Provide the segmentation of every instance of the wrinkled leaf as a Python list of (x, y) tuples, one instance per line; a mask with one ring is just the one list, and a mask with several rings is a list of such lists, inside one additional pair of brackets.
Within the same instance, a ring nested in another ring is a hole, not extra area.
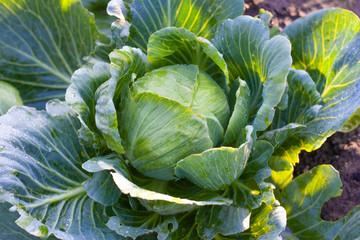
[(245, 231), (236, 235), (228, 236), (222, 236), (218, 235), (217, 237), (220, 239), (227, 240), (233, 239), (240, 240), (238, 239), (245, 240), (251, 240), (255, 239), (262, 240), (269, 240), (267, 239), (276, 240), (280, 240), (283, 238), (279, 235), (285, 230), (286, 224), (286, 212), (284, 208), (280, 206), (275, 206), (263, 204), (261, 206), (253, 211), (250, 220), (250, 227)]
[(96, 127), (95, 120), (95, 92), (97, 88), (111, 77), (109, 64), (105, 63), (97, 63), (91, 68), (85, 67), (75, 71), (72, 77), (72, 83), (68, 88), (66, 92), (66, 103), (79, 115), (79, 119), (82, 124), (82, 126), (79, 131), (79, 136), (83, 143), (87, 145), (95, 147), (97, 149), (106, 146), (102, 138), (101, 134)]
[[(0, 80), (8, 82), (14, 85), (19, 90), (24, 103), (34, 103), (43, 101), (54, 98), (63, 98), (65, 90), (71, 81), (70, 77), (74, 71), (80, 67), (85, 63), (84, 58), (92, 53), (95, 49), (96, 41), (100, 36), (96, 29), (93, 16), (87, 10), (83, 8), (80, 0), (50, 0), (46, 1), (36, 0), (22, 0), (16, 1), (2, 0), (0, 3), (0, 30), (2, 33), (0, 37)], [(43, 106), (43, 103), (38, 103), (37, 106)]]
[(272, 121), (275, 111), (275, 107), (280, 101), (285, 90), (286, 82), (286, 77), (292, 62), (290, 52), (291, 48), (290, 43), (284, 36), (275, 36), (269, 40), (269, 29), (265, 26), (261, 20), (252, 18), (248, 16), (241, 16), (233, 20), (226, 20), (218, 27), (212, 42), (217, 49), (222, 53), (228, 67), (231, 82), (238, 78), (245, 80), (250, 90), (250, 103), (249, 120), (253, 124), (255, 132), (266, 129)]
[(133, 74), (140, 76), (144, 74), (145, 69), (146, 57), (140, 50), (127, 47), (118, 50), (114, 50), (110, 55), (111, 65), (110, 70), (111, 74), (111, 78), (100, 86), (95, 93), (95, 120), (96, 126), (100, 131), (110, 149), (120, 154), (124, 152), (122, 145), (122, 140), (119, 133), (118, 124), (118, 117), (117, 110), (121, 100), (120, 94), (122, 90), (122, 86), (129, 83), (133, 76)]
[(156, 234), (158, 240), (163, 240), (167, 239), (168, 235), (173, 232), (177, 230), (178, 226), (175, 216), (168, 216), (160, 215), (154, 212), (148, 211), (144, 209), (140, 209), (136, 210), (130, 208), (130, 206), (123, 201), (121, 201), (120, 204), (116, 205), (113, 209), (116, 215), (116, 216), (110, 218), (107, 224), (109, 228), (115, 231), (120, 235), (126, 237), (130, 237), (133, 239), (137, 239), (138, 236), (147, 235), (143, 237), (150, 237)]
[[(282, 140), (283, 143), (276, 147), (274, 155), (270, 160), (270, 165), (273, 170), (272, 178), (274, 182), (278, 187), (282, 188), (291, 181), (292, 167), (289, 163), (293, 165), (299, 161), (298, 156), (301, 150), (311, 151), (320, 147), (323, 142), (343, 125), (358, 108), (360, 104), (360, 93), (358, 90), (360, 86), (360, 73), (356, 67), (360, 58), (356, 51), (356, 47), (360, 47), (360, 34), (349, 43), (349, 47), (343, 50), (336, 58), (332, 70), (333, 82), (329, 82), (320, 98), (316, 90), (315, 84), (307, 74), (300, 70), (291, 70), (288, 79), (289, 86), (288, 91), (288, 109), (277, 111), (272, 127), (280, 126), (291, 123), (288, 121), (293, 121), (297, 124), (306, 125), (306, 127), (302, 127), (294, 130), (287, 138)], [(264, 135), (265, 139), (270, 132)], [(273, 130), (280, 131), (281, 129)]]
[[(19, 227), (15, 222), (16, 219), (19, 218), (19, 214), (15, 212), (10, 212), (9, 209), (11, 205), (7, 203), (0, 203), (0, 239), (15, 240), (36, 240), (40, 239), (36, 237), (32, 235), (31, 235), (24, 230)], [(51, 238), (47, 238), (50, 240), (57, 239), (54, 237), (49, 237)]]
[(250, 224), (250, 210), (238, 207), (224, 206), (207, 206), (199, 209), (196, 218), (196, 222), (198, 225), (197, 230), (199, 235), (204, 239), (212, 239), (218, 234), (227, 235), (231, 235), (239, 233), (244, 231), (248, 229)]
[(234, 18), (240, 15), (244, 12), (244, 4), (243, 0), (221, 0), (207, 1), (185, 0), (136, 0), (131, 2), (119, 0), (112, 0), (109, 5), (108, 10), (109, 15), (116, 16), (119, 20), (114, 23), (114, 37), (120, 47), (127, 45), (139, 48), (146, 52), (146, 48), (148, 40), (151, 34), (165, 27), (183, 27), (194, 33), (195, 35), (210, 39), (217, 25), (222, 21), (229, 18)]
[(105, 208), (88, 197), (85, 190), (81, 184), (90, 177), (81, 167), (82, 162), (88, 158), (88, 153), (78, 142), (76, 133), (80, 125), (76, 118), (69, 113), (64, 115), (52, 116), (43, 111), (39, 112), (31, 108), (21, 107), (23, 108), (14, 108), (5, 115), (0, 118), (0, 144), (1, 148), (0, 157), (0, 188), (2, 192), (0, 196), (3, 200), (11, 203), (21, 216), (16, 223), (31, 234), (44, 237), (52, 233), (60, 239), (74, 238), (79, 239), (88, 239), (94, 237), (98, 239), (116, 239), (116, 235), (108, 229), (105, 224), (108, 218), (105, 212)]
[[(359, 40), (358, 32), (360, 28), (360, 22), (358, 17), (353, 13), (349, 11), (341, 9), (324, 9), (308, 15), (305, 18), (297, 20), (285, 28), (282, 32), (288, 35), (293, 46), (292, 54), (294, 62), (295, 69), (303, 69), (307, 71), (315, 82), (318, 90), (322, 95), (325, 102), (330, 102), (326, 105), (331, 105), (331, 100), (341, 91), (351, 91), (354, 87), (356, 80), (360, 78), (360, 74), (358, 58)], [(356, 127), (360, 123), (359, 119), (355, 115), (343, 130)], [(340, 102), (338, 98), (332, 102)], [(329, 118), (329, 116), (324, 116), (324, 118)]]
[(222, 190), (232, 183), (235, 180), (239, 178), (245, 167), (248, 158), (250, 154), (250, 150), (252, 145), (251, 133), (253, 128), (249, 127), (247, 134), (247, 141), (238, 148), (225, 147), (217, 148), (213, 148), (205, 151), (200, 154), (194, 154), (187, 157), (177, 163), (175, 172), (178, 177), (185, 177), (198, 186), (213, 191)]
[(338, 196), (341, 194), (340, 188), (342, 184), (338, 173), (331, 165), (322, 165), (316, 167), (309, 171), (297, 177), (287, 185), (279, 195), (279, 199), (282, 205), (286, 209), (288, 217), (288, 226), (291, 230), (293, 235), (301, 239), (355, 239), (359, 237), (360, 233), (359, 214), (360, 210), (358, 206), (340, 220), (333, 222), (322, 220), (320, 217), (322, 207), (330, 198)]
[[(138, 198), (143, 205), (149, 210), (157, 212), (164, 215), (175, 214), (182, 212), (189, 211), (200, 206), (213, 205), (229, 205), (232, 201), (220, 197), (215, 194), (208, 194), (195, 187), (195, 188), (188, 184), (178, 183), (174, 183), (167, 181), (155, 180), (154, 185), (158, 184), (161, 188), (163, 185), (170, 184), (167, 188), (172, 189), (170, 193), (174, 193), (175, 196), (145, 188), (135, 184), (132, 180), (132, 176), (128, 172), (127, 168), (123, 163), (119, 165), (105, 159), (99, 158), (97, 159), (90, 160), (83, 164), (83, 168), (91, 172), (97, 172), (105, 170), (110, 170), (114, 181), (123, 194), (127, 194), (133, 198)], [(152, 180), (145, 177), (145, 181), (149, 186)], [(190, 198), (177, 197), (176, 194), (188, 196)]]

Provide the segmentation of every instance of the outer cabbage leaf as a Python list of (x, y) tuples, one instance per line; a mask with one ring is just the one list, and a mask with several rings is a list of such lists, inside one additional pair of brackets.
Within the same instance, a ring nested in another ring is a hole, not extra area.
[(109, 206), (113, 205), (117, 203), (121, 194), (121, 193), (113, 181), (111, 175), (107, 172), (101, 172), (99, 173), (95, 173), (92, 178), (86, 181), (82, 184), (86, 190), (89, 197), (100, 203), (105, 206)]
[(194, 154), (187, 157), (177, 163), (175, 170), (176, 175), (179, 177), (185, 177), (198, 186), (212, 191), (223, 190), (234, 181), (240, 177), (245, 167), (251, 151), (252, 143), (252, 139), (251, 137), (252, 129), (249, 125), (247, 135), (247, 141), (237, 148), (225, 147), (217, 148), (213, 148), (205, 151), (200, 154)]
[(263, 240), (268, 239), (281, 240), (280, 234), (285, 230), (286, 222), (287, 222), (285, 209), (280, 206), (273, 206), (264, 204), (256, 210), (258, 211), (254, 211), (253, 216), (250, 220), (250, 226), (249, 230), (241, 234), (239, 234), (237, 239), (256, 239)]
[(288, 36), (293, 46), (292, 51), (293, 63), (294, 69), (302, 69), (307, 71), (317, 85), (317, 90), (322, 93), (328, 80), (330, 70), (332, 69), (337, 56), (354, 37), (360, 28), (360, 22), (357, 16), (350, 11), (339, 9), (325, 9), (310, 14), (303, 18), (298, 19), (286, 27), (282, 32)]
[(232, 239), (241, 240), (252, 240), (256, 239), (263, 240), (272, 239), (276, 240), (280, 240), (283, 238), (279, 235), (285, 230), (286, 224), (286, 213), (284, 208), (280, 206), (276, 206), (270, 205), (264, 203), (258, 208), (253, 211), (250, 220), (250, 225), (249, 229), (241, 233), (235, 235), (227, 236), (217, 235), (217, 239), (228, 240)]
[(4, 114), (13, 106), (22, 106), (23, 104), (20, 96), (19, 93), (14, 87), (7, 83), (3, 82), (0, 81), (0, 116)]
[[(319, 118), (323, 118), (321, 122), (311, 123), (311, 128), (323, 135), (324, 131), (327, 136), (340, 129), (350, 117), (356, 111), (360, 104), (359, 94), (360, 76), (360, 33), (358, 33), (344, 48), (336, 57), (331, 69), (326, 80), (326, 84), (323, 92), (322, 93), (322, 98), (324, 103), (323, 107), (319, 112)], [(323, 126), (331, 126), (327, 133)], [(335, 116), (337, 120), (332, 120)]]
[(235, 81), (238, 77), (246, 82), (250, 90), (250, 99), (249, 124), (252, 124), (255, 132), (264, 130), (269, 126), (272, 121), (275, 112), (275, 108), (279, 103), (285, 90), (286, 82), (286, 77), (292, 62), (290, 53), (291, 49), (290, 43), (284, 36), (275, 36), (269, 40), (269, 29), (265, 26), (261, 20), (252, 18), (248, 16), (241, 16), (233, 20), (226, 20), (218, 27), (212, 42), (217, 49), (221, 52), (228, 66), (230, 78), (230, 82)]
[(137, 0), (133, 1), (113, 0), (109, 3), (108, 10), (109, 15), (116, 16), (119, 20), (113, 24), (115, 29), (113, 34), (115, 39), (120, 47), (127, 45), (139, 48), (146, 52), (146, 47), (151, 34), (165, 27), (182, 27), (187, 29), (197, 35), (209, 39), (211, 38), (217, 25), (227, 18), (234, 18), (240, 15), (244, 12), (244, 4), (243, 0), (217, 0), (211, 1), (207, 0), (203, 1), (191, 0)]
[[(32, 235), (31, 235), (24, 230), (19, 227), (15, 222), (16, 219), (19, 218), (19, 214), (18, 214), (14, 212), (10, 212), (9, 209), (11, 206), (11, 204), (5, 203), (0, 203), (0, 217), (1, 215), (0, 224), (0, 237), (1, 239), (14, 240), (38, 240), (39, 238)], [(52, 236), (47, 240), (51, 240), (58, 239)]]
[[(288, 108), (285, 110), (279, 110), (274, 121), (274, 127), (281, 127), (292, 122), (307, 126), (296, 130), (287, 137), (283, 144), (279, 145), (276, 150), (274, 156), (270, 162), (271, 167), (275, 170), (273, 180), (276, 179), (278, 185), (284, 186), (290, 181), (287, 177), (292, 171), (291, 167), (289, 163), (294, 164), (298, 162), (298, 155), (301, 150), (311, 151), (316, 149), (331, 135), (342, 127), (345, 123), (358, 108), (360, 104), (360, 93), (358, 90), (360, 86), (360, 73), (359, 68), (360, 52), (360, 33), (353, 38), (335, 58), (327, 77), (326, 82), (321, 97), (316, 93), (315, 84), (308, 75), (300, 71), (292, 71), (288, 78), (289, 90)], [(299, 109), (299, 111), (294, 111), (291, 109)]]
[(133, 239), (137, 239), (137, 237), (142, 236), (146, 238), (155, 239), (155, 235), (157, 234), (157, 240), (166, 240), (170, 233), (176, 231), (178, 227), (177, 221), (175, 216), (166, 216), (158, 214), (159, 213), (149, 211), (145, 209), (132, 209), (124, 198), (120, 203), (113, 207), (116, 216), (110, 218), (107, 224), (109, 228), (115, 231), (120, 235), (125, 237), (129, 237)]
[(340, 188), (342, 184), (338, 173), (331, 165), (322, 165), (316, 167), (309, 171), (297, 177), (288, 184), (278, 196), (281, 203), (287, 211), (288, 217), (287, 223), (292, 232), (292, 235), (301, 239), (357, 239), (360, 234), (360, 207), (354, 209), (343, 218), (334, 222), (325, 221), (320, 218), (321, 210), (323, 204), (333, 197), (339, 196), (341, 192)]
[[(143, 176), (137, 177), (129, 171), (128, 167), (123, 163), (119, 164), (122, 160), (114, 160), (110, 161), (101, 157), (89, 160), (83, 164), (83, 168), (90, 172), (98, 172), (106, 170), (111, 170), (110, 174), (112, 175), (114, 181), (123, 194), (127, 194), (133, 198), (137, 198), (148, 210), (157, 212), (164, 215), (176, 214), (179, 213), (189, 211), (200, 206), (213, 205), (231, 205), (231, 200), (222, 198), (217, 193), (210, 193), (185, 182), (178, 182), (166, 181), (148, 178)], [(138, 181), (139, 185), (136, 184)]]
[[(324, 9), (308, 15), (305, 18), (297, 20), (285, 28), (282, 32), (288, 35), (293, 47), (292, 54), (294, 63), (293, 66), (297, 69), (303, 69), (307, 71), (315, 82), (318, 90), (321, 94), (325, 101), (331, 99), (337, 92), (344, 91), (352, 88), (351, 84), (360, 77), (359, 63), (356, 57), (358, 54), (358, 36), (356, 36), (360, 28), (360, 22), (358, 17), (353, 13), (349, 11), (341, 9)], [(347, 131), (356, 127), (360, 122), (356, 114), (347, 125)]]
[(97, 149), (102, 149), (106, 145), (99, 130), (97, 129), (95, 121), (95, 107), (96, 103), (95, 98), (95, 93), (99, 86), (109, 79), (111, 78), (110, 65), (106, 63), (97, 63), (91, 68), (85, 67), (75, 71), (72, 77), (72, 84), (68, 88), (66, 92), (66, 103), (79, 115), (78, 117), (82, 125), (79, 131), (79, 137), (84, 144), (92, 146)]
[[(250, 226), (250, 217), (258, 213), (256, 209), (260, 207), (261, 203), (265, 203), (270, 204), (270, 213), (272, 209), (271, 205), (275, 200), (272, 190), (272, 185), (265, 182), (265, 179), (270, 176), (271, 170), (268, 166), (267, 162), (273, 151), (272, 145), (264, 141), (255, 141), (252, 146), (250, 158), (248, 160), (245, 168), (239, 179), (236, 180), (224, 191), (223, 196), (233, 199), (233, 205), (229, 206), (206, 206), (199, 209), (196, 217), (197, 231), (200, 236), (205, 239), (211, 239), (218, 234), (229, 236), (230, 235), (245, 233), (250, 231), (249, 228), (255, 228)], [(267, 221), (267, 214), (256, 217), (256, 223), (252, 223), (256, 226), (261, 222)], [(265, 227), (262, 233), (266, 234), (270, 228)], [(255, 227), (256, 231), (260, 230)], [(277, 234), (282, 231), (278, 230)]]
[(145, 70), (146, 56), (138, 49), (134, 49), (127, 47), (122, 48), (124, 49), (116, 50), (110, 54), (111, 62), (110, 66), (106, 63), (97, 63), (91, 68), (87, 67), (77, 70), (72, 77), (72, 83), (69, 87), (66, 94), (66, 102), (74, 111), (78, 113), (82, 126), (79, 131), (80, 140), (87, 145), (91, 145), (95, 148), (101, 150), (106, 150), (107, 147), (119, 153), (123, 153), (123, 149), (121, 143), (121, 139), (118, 130), (117, 108), (121, 100), (120, 95), (123, 82), (129, 82), (132, 78), (134, 73), (141, 77)]
[(250, 90), (246, 82), (239, 79), (233, 84), (229, 94), (229, 104), (232, 112), (225, 134), (223, 145), (228, 146), (237, 146), (243, 140), (244, 136), (244, 130), (247, 123), (249, 119), (250, 97)]
[[(80, 239), (118, 239), (117, 235), (105, 226), (108, 217), (105, 211), (105, 207), (88, 197), (81, 183), (89, 178), (88, 173), (81, 169), (82, 162), (89, 158), (88, 153), (79, 143), (77, 139), (77, 130), (81, 125), (68, 109), (62, 109), (63, 115), (52, 116), (48, 113), (43, 111), (39, 112), (31, 108), (21, 107), (23, 108), (14, 108), (0, 118), (0, 144), (1, 148), (0, 157), (0, 200), (10, 202), (21, 216), (15, 223), (33, 235), (45, 237), (52, 234), (61, 239), (75, 238)], [(61, 106), (57, 104), (55, 108), (59, 110)], [(51, 105), (48, 112), (53, 112)]]
[(207, 206), (199, 209), (196, 218), (196, 223), (198, 224), (197, 231), (199, 235), (202, 239), (213, 239), (217, 234), (230, 235), (240, 233), (248, 229), (250, 224), (250, 210), (239, 207), (227, 206)]
[[(80, 0), (50, 0), (45, 2), (40, 0), (22, 0), (18, 1), (2, 0), (0, 3), (0, 30), (2, 33), (0, 37), (0, 80), (8, 82), (14, 85), (19, 90), (25, 104), (26, 103), (34, 103), (54, 98), (63, 98), (65, 90), (71, 81), (70, 77), (74, 71), (85, 63), (84, 58), (89, 55), (94, 51), (96, 44), (96, 40), (101, 37), (95, 26), (93, 17), (87, 10), (83, 8)], [(38, 103), (37, 107), (43, 105), (43, 103)]]
[(111, 78), (105, 82), (96, 90), (95, 95), (96, 106), (95, 107), (95, 120), (97, 128), (100, 130), (109, 148), (120, 154), (124, 152), (121, 142), (122, 140), (119, 133), (118, 124), (118, 116), (117, 109), (124, 95), (121, 95), (123, 87), (130, 83), (131, 80), (135, 77), (141, 77), (145, 72), (146, 57), (140, 50), (127, 47), (125, 47), (119, 50), (115, 50), (109, 55), (111, 63)]
[[(20, 216), (16, 213), (8, 211), (12, 204), (6, 203), (2, 203), (0, 200), (0, 238), (3, 239), (13, 240), (24, 239), (37, 239), (37, 238), (29, 234), (25, 231), (15, 224), (15, 220)], [(0, 115), (4, 114), (13, 106), (21, 106), (22, 104), (21, 98), (17, 90), (9, 84), (2, 82), (0, 82)]]
[(360, 109), (357, 109), (357, 110), (350, 118), (339, 130), (339, 131), (344, 132), (350, 132), (357, 128), (360, 122)]

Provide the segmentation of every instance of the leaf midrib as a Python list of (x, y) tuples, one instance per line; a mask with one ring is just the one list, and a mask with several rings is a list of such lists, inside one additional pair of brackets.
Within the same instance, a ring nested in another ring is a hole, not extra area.
[(86, 194), (86, 191), (84, 187), (83, 186), (79, 186), (79, 187), (73, 189), (61, 194), (52, 195), (45, 198), (40, 201), (36, 201), (36, 202), (30, 204), (26, 204), (26, 208), (36, 208), (44, 205), (53, 203), (58, 202), (62, 200), (65, 200), (73, 198), (76, 196), (82, 195)]

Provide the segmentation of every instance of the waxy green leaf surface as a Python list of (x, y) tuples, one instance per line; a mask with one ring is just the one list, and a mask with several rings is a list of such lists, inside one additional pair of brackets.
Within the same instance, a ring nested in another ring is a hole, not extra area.
[(291, 48), (290, 42), (284, 36), (275, 36), (269, 40), (269, 29), (265, 26), (261, 20), (252, 18), (248, 16), (241, 16), (233, 20), (227, 20), (220, 24), (212, 41), (214, 45), (223, 55), (228, 67), (230, 78), (230, 82), (234, 82), (238, 77), (246, 82), (250, 90), (249, 124), (252, 123), (255, 132), (266, 129), (272, 121), (275, 111), (275, 107), (280, 101), (285, 90), (286, 82), (286, 78), (292, 62), (290, 54)]
[[(316, 84), (317, 89), (323, 97), (324, 102), (328, 102), (327, 105), (331, 105), (336, 102), (339, 103), (349, 97), (342, 96), (341, 100), (337, 97), (339, 92), (345, 92), (353, 90), (356, 86), (356, 82), (360, 78), (359, 61), (359, 38), (360, 20), (355, 14), (349, 11), (341, 9), (324, 9), (311, 14), (302, 19), (297, 20), (285, 28), (282, 32), (288, 35), (293, 46), (292, 50), (293, 64), (294, 68), (306, 70), (310, 75)], [(355, 128), (360, 122), (356, 114), (349, 122), (344, 130), (348, 131)], [(330, 118), (333, 116), (323, 116), (323, 118)], [(332, 112), (338, 114), (340, 113), (333, 110)], [(319, 126), (327, 124), (322, 122)], [(352, 102), (358, 102), (354, 98)], [(354, 112), (352, 108), (349, 109)]]
[(227, 235), (231, 235), (235, 234), (240, 233), (248, 229), (250, 224), (250, 210), (239, 207), (225, 206), (207, 206), (201, 208), (198, 212), (196, 217), (197, 229), (199, 236), (205, 239), (212, 239), (218, 234)]
[[(133, 198), (137, 198), (145, 208), (163, 215), (169, 215), (189, 211), (200, 206), (215, 205), (231, 205), (231, 200), (222, 198), (219, 195), (207, 192), (193, 185), (182, 182), (171, 182), (148, 178), (143, 176), (139, 179), (128, 172), (128, 168), (123, 163), (121, 164), (117, 161), (110, 161), (100, 158), (87, 161), (83, 164), (83, 168), (90, 172), (98, 172), (106, 170), (112, 170), (111, 174), (114, 181), (122, 193), (127, 194)], [(135, 180), (145, 186), (136, 185)], [(175, 195), (181, 195), (179, 197)]]
[(277, 111), (272, 126), (275, 130), (267, 132), (261, 137), (272, 142), (277, 138), (275, 153), (269, 161), (270, 166), (274, 170), (271, 177), (276, 185), (282, 188), (289, 183), (293, 169), (292, 165), (299, 161), (298, 156), (301, 150), (311, 151), (318, 148), (331, 134), (340, 129), (343, 125), (359, 107), (360, 101), (360, 94), (358, 90), (360, 86), (360, 78), (356, 67), (360, 58), (356, 52), (360, 43), (360, 36), (356, 36), (349, 46), (353, 46), (342, 51), (341, 56), (337, 57), (332, 71), (342, 75), (346, 72), (346, 77), (341, 77), (341, 82), (338, 87), (333, 88), (321, 96), (317, 91), (314, 83), (308, 74), (301, 70), (291, 70), (288, 78), (289, 86), (288, 90), (287, 109)]
[(279, 195), (279, 199), (282, 205), (287, 210), (287, 220), (288, 226), (291, 230), (293, 235), (301, 239), (329, 239), (333, 240), (338, 239), (357, 239), (360, 234), (359, 222), (360, 218), (360, 208), (356, 207), (343, 218), (337, 221), (331, 222), (322, 220), (320, 216), (322, 207), (330, 198), (338, 196), (341, 194), (340, 188), (342, 184), (338, 172), (332, 167), (328, 165), (321, 165), (297, 177), (287, 185)]
[(0, 80), (8, 82), (14, 85), (20, 92), (24, 103), (34, 103), (55, 98), (63, 98), (65, 90), (68, 86), (70, 82), (70, 78), (73, 72), (85, 63), (84, 58), (89, 55), (95, 48), (96, 41), (99, 36), (94, 23), (94, 18), (87, 10), (83, 8), (80, 0), (51, 0), (47, 1), (35, 0), (22, 0), (18, 1), (0, 0), (0, 30), (2, 33), (0, 37)]
[(92, 68), (85, 67), (75, 71), (72, 77), (72, 83), (67, 89), (65, 98), (67, 105), (73, 109), (79, 116), (79, 120), (81, 121), (82, 125), (79, 131), (79, 136), (83, 143), (94, 147), (98, 149), (105, 146), (101, 133), (97, 129), (95, 121), (95, 106), (96, 104), (95, 93), (99, 86), (109, 79), (111, 78), (110, 67), (108, 63), (98, 63), (91, 67)]
[(11, 203), (21, 216), (16, 222), (22, 228), (35, 235), (44, 237), (52, 233), (60, 239), (74, 238), (79, 239), (117, 239), (117, 235), (105, 226), (108, 217), (105, 212), (105, 207), (88, 197), (84, 188), (81, 183), (91, 177), (81, 167), (82, 162), (89, 158), (87, 151), (79, 144), (76, 133), (80, 125), (78, 121), (72, 114), (69, 109), (64, 109), (65, 115), (53, 116), (43, 111), (39, 112), (31, 108), (22, 107), (13, 109), (7, 114), (0, 118), (1, 135), (0, 140), (1, 151), (0, 156), (0, 190), (1, 188), (0, 199)]
[(151, 34), (165, 27), (180, 27), (185, 28), (194, 33), (195, 35), (210, 39), (214, 32), (217, 25), (222, 21), (229, 18), (234, 18), (240, 15), (244, 12), (244, 4), (243, 0), (217, 0), (211, 1), (207, 0), (203, 1), (193, 0), (136, 0), (131, 2), (119, 0), (112, 0), (109, 5), (108, 9), (108, 13), (115, 16), (119, 19), (115, 24), (115, 39), (120, 46), (127, 45), (139, 48), (146, 52), (148, 40)]
[(95, 108), (95, 120), (97, 128), (100, 130), (109, 148), (118, 153), (123, 154), (122, 140), (119, 133), (118, 124), (118, 116), (117, 109), (119, 106), (121, 101), (124, 96), (121, 97), (122, 88), (131, 81), (134, 76), (140, 77), (144, 74), (146, 61), (146, 57), (140, 50), (127, 47), (125, 47), (119, 50), (115, 50), (109, 55), (111, 62), (111, 78), (100, 86), (95, 93), (95, 99), (96, 103)]
[[(24, 230), (19, 227), (15, 222), (18, 217), (20, 216), (17, 212), (13, 212), (9, 211), (11, 204), (5, 203), (0, 203), (0, 217), (1, 215), (0, 224), (0, 237), (1, 239), (14, 240), (39, 240), (39, 238), (32, 235), (31, 235)], [(55, 240), (58, 239), (52, 236), (47, 239), (50, 240)]]
[(187, 157), (177, 163), (175, 170), (176, 175), (179, 177), (185, 177), (198, 186), (213, 191), (222, 190), (234, 181), (239, 178), (245, 167), (250, 154), (250, 150), (252, 146), (252, 140), (250, 136), (252, 132), (252, 127), (248, 128), (248, 129), (246, 142), (237, 148), (225, 147), (217, 148), (213, 148), (205, 151), (200, 154), (194, 154)]
[(143, 235), (144, 238), (148, 238), (155, 237), (152, 239), (165, 240), (169, 235), (169, 234), (177, 230), (178, 226), (175, 216), (169, 216), (163, 215), (143, 209), (132, 209), (125, 201), (121, 201), (118, 205), (113, 208), (116, 216), (110, 218), (109, 222), (106, 224), (109, 228), (115, 231), (120, 235), (126, 237), (130, 237), (134, 239)]

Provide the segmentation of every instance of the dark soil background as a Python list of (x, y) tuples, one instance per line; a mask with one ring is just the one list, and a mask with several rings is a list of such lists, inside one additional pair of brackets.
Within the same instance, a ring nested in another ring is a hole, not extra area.
[[(331, 199), (324, 205), (321, 215), (323, 219), (333, 221), (343, 217), (352, 209), (357, 205), (360, 205), (360, 127), (349, 133), (336, 133), (327, 140), (320, 149), (310, 153), (304, 151), (300, 155), (300, 163), (295, 166), (294, 176), (296, 176), (311, 169), (316, 166), (322, 164), (331, 164), (340, 172), (340, 176), (343, 184), (343, 191), (341, 196)], [(273, 14), (273, 18), (271, 24), (278, 26), (282, 29), (296, 19), (304, 16), (309, 13), (325, 8), (338, 7), (350, 10), (360, 16), (360, 0), (245, 0), (245, 15), (256, 16), (261, 8), (269, 11)]]

